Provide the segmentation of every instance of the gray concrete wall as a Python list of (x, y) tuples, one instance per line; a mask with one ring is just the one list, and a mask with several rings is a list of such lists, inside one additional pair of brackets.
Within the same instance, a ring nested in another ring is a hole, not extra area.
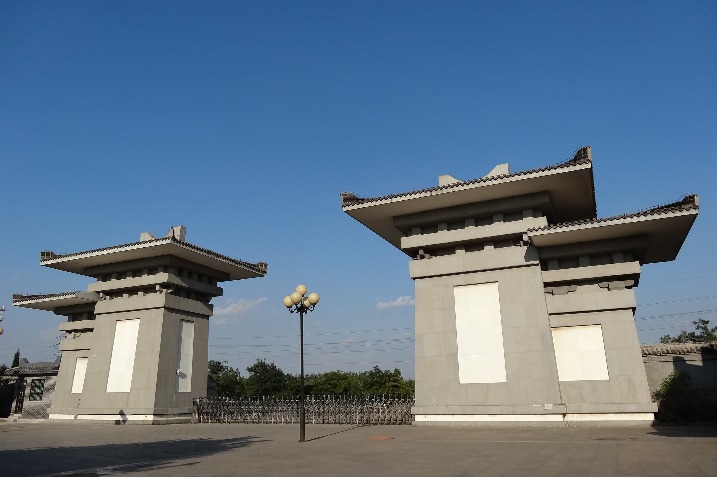
[[(453, 264), (459, 257), (455, 255), (412, 262), (416, 294), (416, 403), (414, 414), (551, 414), (563, 412), (557, 378), (557, 372), (538, 261), (525, 261), (531, 255), (525, 246), (463, 254), (469, 263), (482, 264), (501, 264), (504, 268), (487, 271), (447, 275), (433, 275), (447, 267), (456, 270)], [(498, 282), (505, 355), (507, 381), (503, 383), (460, 384), (458, 378), (456, 318), (453, 287), (477, 283)], [(427, 277), (421, 278), (415, 276), (419, 270)]]
[[(120, 413), (146, 415), (191, 415), (193, 397), (206, 395), (208, 322), (208, 316), (195, 314), (197, 310), (207, 312), (206, 305), (193, 300), (164, 294), (150, 296), (112, 299), (110, 304), (98, 303), (91, 351), (68, 351), (61, 366), (60, 389), (51, 412), (58, 414), (111, 415)], [(107, 392), (107, 387), (116, 322), (130, 319), (140, 320), (130, 392)], [(177, 361), (179, 341), (179, 324), (182, 319), (194, 322), (194, 337), (191, 392), (177, 393)], [(89, 356), (83, 392), (79, 394), (71, 394), (76, 356)], [(103, 313), (106, 309), (113, 312)]]
[(623, 310), (569, 314), (551, 317), (551, 325), (562, 326), (600, 325), (602, 330), (609, 380), (560, 381), (561, 395), (569, 413), (646, 413), (656, 411), (656, 407), (651, 401), (639, 346), (632, 310)]

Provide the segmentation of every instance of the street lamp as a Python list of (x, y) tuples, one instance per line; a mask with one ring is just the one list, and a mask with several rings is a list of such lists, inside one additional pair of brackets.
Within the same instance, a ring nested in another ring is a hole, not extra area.
[(303, 320), (304, 314), (313, 310), (320, 299), (318, 293), (312, 293), (305, 297), (307, 290), (306, 285), (299, 285), (291, 295), (284, 297), (283, 302), (291, 314), (292, 313), (298, 312), (300, 317), (300, 410), (300, 437), (299, 442), (305, 442), (305, 410), (304, 387), (304, 358), (303, 335)]
[[(3, 320), (3, 311), (4, 313), (6, 309), (4, 305), (1, 307), (0, 308), (0, 324)], [(0, 335), (2, 335), (4, 331), (4, 330), (0, 325)]]

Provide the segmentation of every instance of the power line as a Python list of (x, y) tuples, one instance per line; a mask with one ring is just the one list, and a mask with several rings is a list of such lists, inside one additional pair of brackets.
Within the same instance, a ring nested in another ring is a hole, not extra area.
[[(311, 346), (313, 347), (325, 345), (344, 345), (349, 346), (354, 345), (371, 344), (389, 342), (415, 342), (415, 339), (411, 337), (407, 337), (403, 338), (398, 338), (378, 339), (344, 342), (327, 342), (305, 343), (305, 346)], [(209, 347), (218, 348), (250, 347), (289, 347), (294, 348), (300, 346), (297, 344), (275, 344), (271, 343), (265, 344), (209, 344)]]
[(651, 320), (659, 318), (670, 317), (676, 317), (690, 315), (702, 314), (710, 312), (715, 312), (717, 309), (708, 309), (704, 310), (701, 310), (684, 312), (667, 314), (655, 315), (636, 318), (634, 320)]
[[(383, 348), (375, 349), (355, 350), (349, 349), (332, 351), (314, 352), (305, 352), (305, 356), (318, 356), (354, 353), (377, 353), (403, 351), (408, 350), (412, 350), (414, 347), (407, 347)], [(225, 356), (242, 356), (255, 355), (258, 353), (271, 353), (273, 357), (292, 357), (296, 355), (296, 352), (286, 353), (275, 353), (277, 351), (265, 350), (263, 351), (257, 351), (249, 352), (251, 351), (229, 352), (217, 352), (212, 355)]]
[(708, 299), (713, 298), (717, 298), (717, 296), (706, 296), (702, 297), (688, 298), (668, 301), (656, 302), (641, 304), (637, 304), (638, 307), (650, 306), (655, 305), (659, 305), (671, 303), (685, 302), (688, 301)]
[[(357, 331), (332, 332), (318, 333), (305, 334), (311, 337), (315, 336), (336, 335), (356, 334), (365, 333), (387, 332), (396, 331), (401, 331), (414, 330), (411, 327), (407, 328), (376, 329), (371, 330)], [(299, 334), (291, 334), (289, 335), (256, 336), (249, 337), (245, 337), (242, 339), (247, 339), (284, 338), (295, 337)], [(236, 338), (232, 337), (220, 337), (215, 340), (236, 340)]]

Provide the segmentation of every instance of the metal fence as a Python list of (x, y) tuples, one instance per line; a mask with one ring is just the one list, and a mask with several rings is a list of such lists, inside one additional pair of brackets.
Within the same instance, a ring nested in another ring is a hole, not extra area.
[[(410, 413), (416, 399), (412, 396), (307, 396), (305, 402), (306, 423), (313, 424), (397, 425), (411, 425), (415, 417)], [(241, 423), (264, 424), (290, 424), (299, 422), (299, 410), (300, 400), (297, 396), (292, 398), (274, 397), (247, 397), (238, 399), (216, 398), (194, 398), (194, 420), (199, 423)]]

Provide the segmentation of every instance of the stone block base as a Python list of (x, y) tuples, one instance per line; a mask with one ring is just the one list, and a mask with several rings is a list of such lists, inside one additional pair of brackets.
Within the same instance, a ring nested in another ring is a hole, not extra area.
[(507, 415), (435, 415), (417, 414), (414, 419), (413, 426), (466, 426), (470, 427), (511, 426), (548, 427), (581, 426), (651, 426), (654, 422), (654, 413), (588, 413), (582, 414), (566, 413), (564, 414)]
[(190, 423), (194, 420), (191, 414), (173, 415), (148, 415), (136, 414), (132, 415), (118, 414), (80, 414), (76, 415), (60, 414), (50, 414), (49, 419), (53, 421), (70, 422), (76, 422), (81, 421), (85, 423), (103, 423), (119, 425), (132, 424), (150, 424), (154, 425), (184, 423)]

